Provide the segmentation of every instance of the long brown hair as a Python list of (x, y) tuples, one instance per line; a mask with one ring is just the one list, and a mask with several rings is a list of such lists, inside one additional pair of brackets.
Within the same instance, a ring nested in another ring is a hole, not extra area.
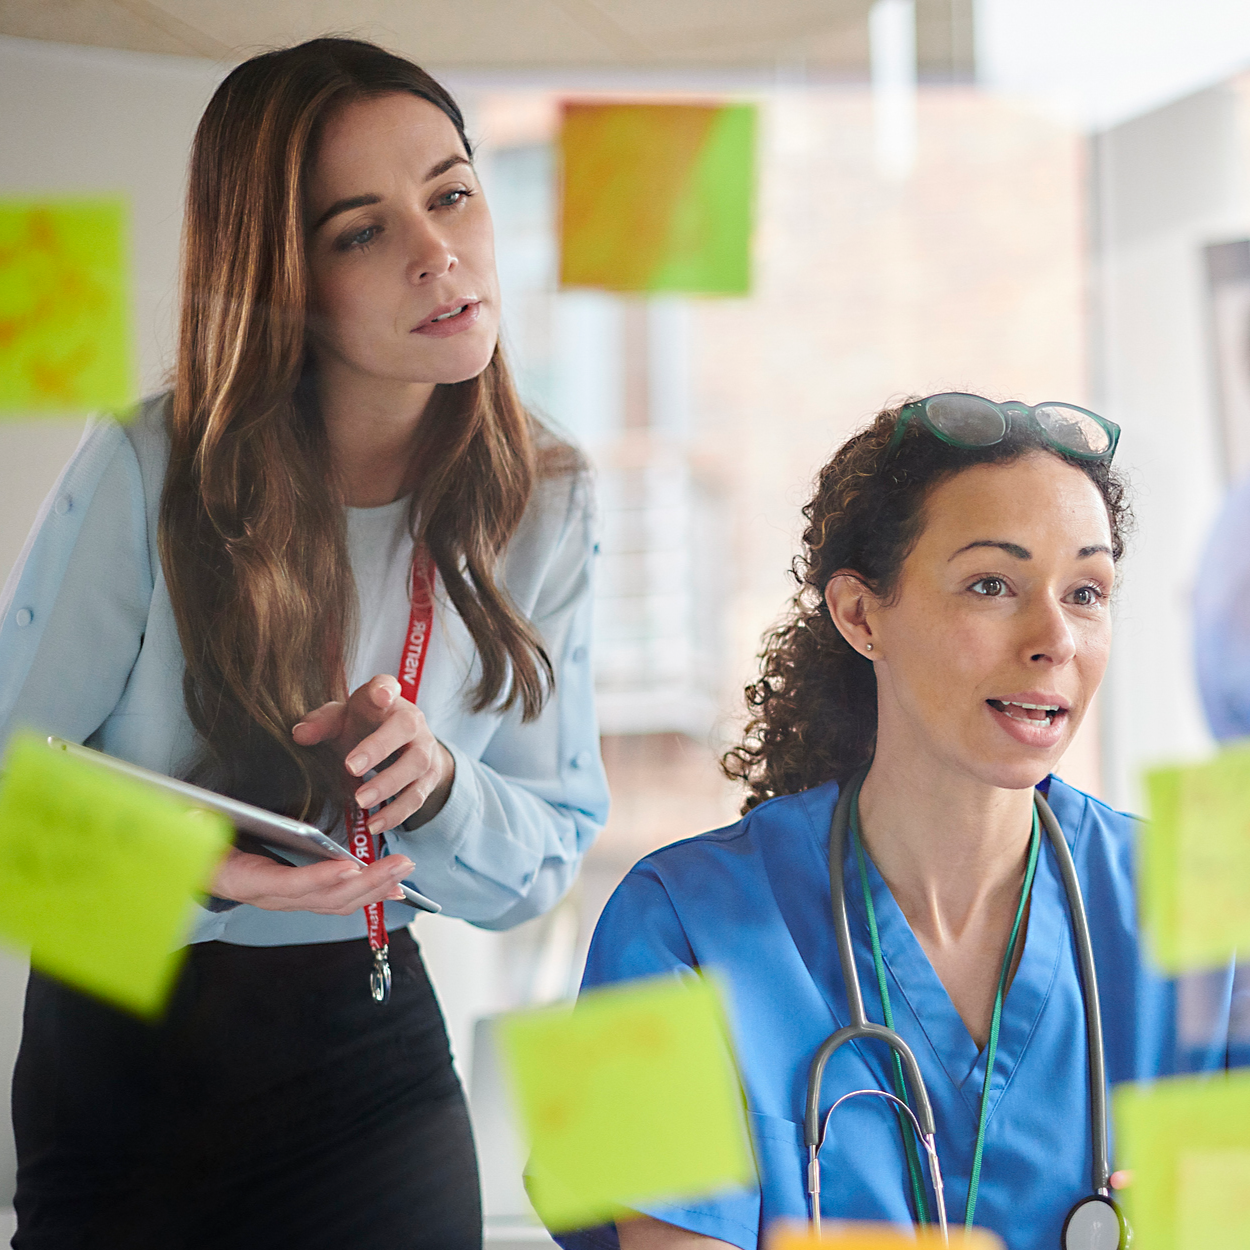
[(793, 560), (792, 573), (797, 587), (784, 620), (765, 636), (760, 679), (745, 688), (750, 716), (741, 742), (722, 757), (723, 772), (749, 787), (742, 812), (773, 796), (798, 792), (834, 780), (843, 782), (871, 760), (877, 736), (877, 695), (874, 665), (845, 641), (832, 619), (823, 592), (836, 572), (850, 569), (883, 601), (895, 592), (903, 564), (923, 530), (925, 501), (937, 485), (974, 464), (1009, 463), (1033, 451), (1049, 452), (1085, 473), (1099, 490), (1109, 514), (1113, 559), (1120, 560), (1131, 519), (1125, 485), (1110, 465), (1061, 455), (1027, 424), (1016, 422), (1001, 443), (974, 450), (952, 447), (912, 422), (894, 453), (889, 450), (901, 412), (898, 408), (881, 411), (872, 423), (843, 444), (819, 473), (814, 494), (804, 508), (803, 552)]
[[(229, 792), (309, 817), (340, 793), (341, 763), (294, 745), (289, 730), (310, 710), (345, 693), (345, 662), (353, 639), (355, 600), (342, 507), (309, 373), (304, 185), (327, 115), (350, 101), (396, 92), (412, 93), (444, 111), (472, 156), (460, 110), (444, 88), (414, 64), (363, 41), (325, 38), (255, 57), (234, 69), (217, 89), (197, 129), (191, 157), (184, 234), (180, 332), (169, 427), (171, 454), (161, 507), (160, 552), (185, 658), (185, 705), (205, 747), (196, 771)], [(553, 669), (536, 633), (496, 580), (500, 554), (518, 526), (542, 466), (533, 422), (519, 401), (499, 348), (480, 377), (436, 388), (419, 427), (415, 455), (422, 470), (413, 505), (417, 534), (436, 562), (447, 595), (475, 641), (482, 676), (470, 694), (472, 709), (520, 706), (526, 719), (537, 716), (552, 685)]]

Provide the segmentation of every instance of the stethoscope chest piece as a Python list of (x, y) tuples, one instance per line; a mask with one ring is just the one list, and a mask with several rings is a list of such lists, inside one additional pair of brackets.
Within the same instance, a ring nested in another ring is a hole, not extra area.
[(1061, 1250), (1128, 1250), (1132, 1239), (1131, 1230), (1118, 1205), (1111, 1198), (1100, 1195), (1092, 1195), (1078, 1202), (1069, 1213), (1064, 1224), (1061, 1237)]

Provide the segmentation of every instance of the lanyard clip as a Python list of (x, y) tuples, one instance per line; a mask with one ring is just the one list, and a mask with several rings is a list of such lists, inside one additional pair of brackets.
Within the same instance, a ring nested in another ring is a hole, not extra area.
[(370, 987), (373, 1000), (379, 1004), (384, 1004), (388, 1002), (391, 990), (392, 978), (387, 949), (383, 947), (373, 951), (374, 959), (373, 966), (370, 973)]

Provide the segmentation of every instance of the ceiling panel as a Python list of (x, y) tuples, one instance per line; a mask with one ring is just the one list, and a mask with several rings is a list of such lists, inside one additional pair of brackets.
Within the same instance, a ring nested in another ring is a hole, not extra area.
[(327, 32), (360, 34), (436, 66), (519, 68), (571, 66), (653, 66), (748, 67), (800, 61), (833, 66), (862, 65), (866, 58), (865, 16), (869, 0), (715, 0), (263, 0), (0, 0), (0, 34), (148, 51), (237, 60), (263, 47), (284, 45)]

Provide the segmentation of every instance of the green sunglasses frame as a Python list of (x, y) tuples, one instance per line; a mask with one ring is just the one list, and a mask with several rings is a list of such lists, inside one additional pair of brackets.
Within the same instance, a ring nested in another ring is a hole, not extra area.
[[(1121, 431), (1118, 425), (1085, 408), (1063, 401), (1048, 401), (1032, 406), (1016, 401), (1001, 404), (970, 393), (944, 391), (904, 405), (886, 454), (890, 457), (901, 442), (907, 427), (918, 418), (935, 437), (949, 445), (968, 450), (994, 445), (1004, 438), (1015, 420), (1030, 421), (1044, 440), (1062, 455), (1093, 462), (1110, 462), (1115, 453)], [(930, 401), (953, 397), (974, 399), (991, 407), (1004, 419), (1004, 433), (990, 443), (970, 443), (954, 438), (940, 430), (928, 415)], [(1106, 451), (1094, 454), (1076, 451), (1053, 438), (1035, 415), (1038, 409), (1053, 406), (1069, 408), (1094, 420), (1106, 433), (1110, 441)]]

